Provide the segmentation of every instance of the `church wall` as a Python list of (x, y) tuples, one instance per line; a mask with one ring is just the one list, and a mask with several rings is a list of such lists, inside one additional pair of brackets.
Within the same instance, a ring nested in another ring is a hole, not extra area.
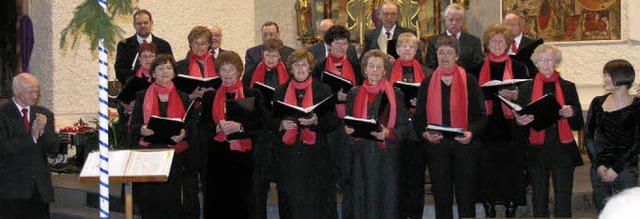
[[(40, 104), (50, 108), (55, 112), (58, 126), (69, 125), (81, 118), (89, 121), (97, 117), (97, 52), (89, 51), (89, 40), (81, 36), (75, 48), (65, 50), (58, 47), (60, 32), (68, 23), (81, 0), (31, 0), (29, 13), (33, 20), (36, 40), (31, 63), (32, 72), (41, 80), (42, 94)], [(216, 24), (221, 27), (223, 34), (222, 48), (238, 52), (244, 60), (245, 49), (261, 43), (260, 26), (267, 20), (275, 21), (280, 25), (281, 37), (285, 44), (294, 48), (302, 47), (296, 36), (294, 1), (288, 0), (257, 1), (253, 0), (212, 0), (208, 1), (198, 0), (172, 1), (168, 0), (141, 0), (136, 3), (138, 7), (151, 10), (154, 20), (154, 28), (153, 33), (171, 43), (177, 60), (184, 58), (188, 50), (187, 34), (193, 26)], [(618, 42), (594, 43), (569, 43), (557, 44), (563, 53), (565, 59), (559, 69), (563, 77), (577, 83), (582, 104), (586, 108), (593, 97), (602, 93), (601, 84), (601, 68), (610, 59), (621, 58), (629, 60), (640, 72), (640, 19), (630, 19), (629, 15), (640, 13), (640, 1), (623, 0), (623, 35), (626, 40)], [(467, 15), (467, 27), (470, 33), (480, 36), (483, 29), (492, 23), (500, 21), (500, 0), (484, 0), (482, 1), (470, 1), (470, 10)], [(131, 16), (117, 18), (116, 22), (125, 32), (122, 37), (128, 37), (134, 34)], [(113, 67), (115, 59), (115, 51), (110, 51), (109, 70), (109, 78), (115, 78)]]

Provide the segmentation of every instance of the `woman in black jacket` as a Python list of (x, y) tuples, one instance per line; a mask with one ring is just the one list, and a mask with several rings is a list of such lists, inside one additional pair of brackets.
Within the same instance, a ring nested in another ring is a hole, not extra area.
[(573, 175), (575, 167), (584, 164), (571, 130), (580, 130), (584, 124), (580, 103), (576, 88), (574, 83), (564, 80), (555, 69), (561, 63), (562, 55), (559, 49), (544, 43), (536, 49), (531, 58), (539, 70), (533, 81), (523, 83), (520, 87), (517, 102), (521, 105), (525, 105), (540, 98), (545, 94), (553, 94), (562, 108), (557, 112), (561, 119), (541, 131), (537, 131), (527, 126), (536, 119), (531, 115), (516, 115), (516, 122), (527, 129), (529, 143), (528, 152), (528, 171), (532, 192), (533, 211), (534, 217), (549, 217), (549, 179), (552, 178), (556, 202), (554, 208), (554, 217), (571, 217), (571, 197), (573, 185)]

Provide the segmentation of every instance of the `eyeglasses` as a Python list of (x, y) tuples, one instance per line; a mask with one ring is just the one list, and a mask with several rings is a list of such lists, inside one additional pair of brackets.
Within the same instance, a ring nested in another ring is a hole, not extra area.
[(448, 51), (441, 50), (437, 51), (438, 56), (447, 57), (455, 56), (457, 53), (454, 51)]
[(398, 47), (400, 48), (407, 49), (414, 49), (418, 46), (406, 44), (402, 44)]
[(162, 72), (166, 70), (167, 71), (172, 71), (175, 69), (171, 66), (166, 66), (168, 67), (156, 67), (155, 70), (158, 71)]
[(368, 67), (366, 68), (373, 70), (380, 69), (384, 69), (384, 66), (382, 65), (375, 65), (371, 64), (366, 66)]
[(194, 47), (201, 47), (205, 46), (207, 47), (211, 44), (208, 42), (193, 42), (192, 45)]
[(291, 65), (295, 68), (300, 68), (305, 69), (309, 68), (309, 64), (305, 63), (304, 64), (296, 63), (297, 64), (293, 64)]
[(265, 54), (264, 57), (270, 59), (276, 59), (280, 58), (280, 55), (274, 54)]

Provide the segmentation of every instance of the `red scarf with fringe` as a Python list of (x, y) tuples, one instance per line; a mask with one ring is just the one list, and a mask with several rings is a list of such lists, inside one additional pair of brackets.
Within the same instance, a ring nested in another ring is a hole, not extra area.
[[(264, 84), (265, 80), (265, 76), (267, 69), (267, 67), (263, 60), (261, 61), (254, 72), (250, 85), (252, 89), (255, 82), (259, 82)], [(286, 83), (286, 82), (289, 78), (289, 76), (286, 70), (285, 64), (281, 61), (277, 64), (276, 68), (278, 76), (278, 84), (280, 85)]]
[[(481, 86), (491, 80), (491, 71), (490, 66), (491, 62), (499, 63), (501, 62), (505, 62), (505, 66), (503, 75), (502, 80), (508, 80), (514, 78), (512, 68), (512, 62), (507, 53), (506, 52), (499, 56), (496, 56), (491, 53), (490, 52), (488, 58), (484, 62), (480, 73), (478, 81)], [(509, 119), (514, 119), (514, 115), (510, 108), (503, 103), (501, 105), (504, 117), (504, 118)], [(488, 115), (492, 115), (493, 111), (493, 100), (485, 100), (485, 107)]]
[[(217, 91), (215, 95), (212, 110), (213, 120), (216, 125), (220, 123), (221, 120), (225, 120), (226, 111), (225, 107), (226, 95), (228, 93), (235, 93), (235, 99), (240, 99), (244, 98), (243, 86), (241, 80), (237, 80), (234, 84), (230, 86), (222, 85)], [(245, 139), (233, 140), (229, 142), (230, 146), (230, 150), (235, 151), (244, 152), (252, 150), (252, 143), (250, 138)], [(227, 134), (220, 130), (214, 138), (215, 141), (221, 142), (225, 141)]]
[[(210, 53), (208, 52), (207, 52), (203, 55), (199, 56), (195, 54), (191, 51), (189, 51), (190, 62), (189, 63), (189, 75), (191, 76), (202, 77), (206, 78), (218, 76), (217, 72), (215, 70), (215, 65)], [(200, 68), (198, 64), (198, 61), (203, 62), (204, 68), (204, 73), (200, 71)]]
[[(394, 128), (396, 120), (396, 114), (397, 110), (396, 105), (395, 93), (392, 86), (386, 79), (383, 79), (375, 85), (371, 85), (366, 79), (356, 95), (353, 109), (353, 113), (354, 117), (359, 118), (368, 119), (368, 109), (379, 92), (380, 93), (383, 90), (389, 101), (390, 108), (387, 120), (386, 128), (389, 129), (390, 137), (392, 136), (392, 129)], [(387, 148), (386, 147), (386, 142), (378, 142), (379, 146), (383, 149)], [(380, 121), (383, 118), (376, 118)], [(379, 108), (379, 110), (384, 110), (383, 108)], [(356, 139), (357, 141), (361, 139)]]
[[(293, 105), (297, 105), (296, 89), (297, 90), (305, 89), (304, 97), (302, 98), (302, 102), (301, 107), (305, 108), (313, 105), (312, 77), (308, 77), (305, 81), (301, 82), (297, 82), (295, 79), (290, 81), (284, 98), (284, 102)], [(304, 144), (310, 145), (314, 145), (316, 142), (316, 133), (308, 128), (303, 128), (300, 135), (300, 140), (302, 140)], [(286, 130), (282, 138), (283, 143), (287, 145), (291, 145), (295, 144), (296, 140), (296, 136), (298, 132), (299, 126), (296, 126), (294, 129)]]
[[(542, 73), (537, 73), (534, 79), (533, 88), (531, 99), (533, 101), (537, 100), (543, 96), (544, 84), (545, 83), (553, 82), (555, 85), (555, 95), (556, 99), (561, 106), (565, 106), (565, 102), (563, 94), (562, 89), (559, 82), (559, 73), (555, 70), (553, 74), (550, 78), (545, 77)], [(573, 135), (567, 119), (565, 118), (558, 121), (558, 134), (560, 141), (564, 144), (570, 143), (574, 141)], [(530, 128), (530, 135), (529, 139), (531, 145), (540, 145), (544, 143), (545, 137), (545, 129), (539, 132), (534, 130), (535, 129)]]
[[(143, 120), (145, 125), (148, 123), (152, 115), (160, 116), (159, 105), (159, 100), (158, 96), (167, 94), (169, 95), (168, 100), (166, 117), (171, 118), (177, 118), (182, 119), (185, 114), (185, 109), (183, 105), (182, 101), (172, 81), (169, 85), (170, 86), (164, 87), (156, 83), (151, 84), (147, 90), (144, 98), (143, 109)], [(173, 147), (176, 153), (180, 153), (190, 146), (188, 144), (186, 141), (181, 141), (174, 146), (170, 145), (166, 145), (169, 147)], [(139, 142), (140, 145), (144, 147), (148, 146), (150, 143), (143, 140), (143, 137)]]
[(466, 132), (468, 129), (468, 102), (467, 79), (465, 70), (457, 65), (456, 65), (450, 70), (444, 70), (438, 67), (431, 78), (428, 89), (428, 98), (426, 102), (427, 118), (427, 123), (431, 124), (443, 125), (442, 112), (442, 82), (441, 77), (443, 76), (454, 75), (450, 87), (450, 119), (452, 127), (463, 128)]

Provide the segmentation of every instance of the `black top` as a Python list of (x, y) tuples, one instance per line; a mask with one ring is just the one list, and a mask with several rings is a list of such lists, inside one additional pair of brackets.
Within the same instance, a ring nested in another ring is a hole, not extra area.
[[(486, 112), (482, 96), (482, 92), (475, 77), (467, 73), (467, 77), (468, 107), (468, 131), (472, 132), (474, 140), (479, 135), (485, 126), (487, 121)], [(421, 140), (425, 141), (427, 140), (421, 137), (427, 125), (427, 118), (426, 105), (427, 101), (429, 84), (431, 80), (432, 76), (428, 76), (421, 84), (418, 93), (415, 113), (413, 121), (416, 134)], [(450, 87), (442, 82), (442, 107), (443, 125), (450, 126)], [(450, 141), (447, 139), (443, 139), (443, 141)]]
[(612, 168), (619, 174), (625, 167), (638, 167), (637, 159), (640, 148), (640, 141), (638, 138), (640, 135), (640, 99), (636, 97), (630, 105), (615, 111), (605, 112), (602, 107), (603, 103), (610, 94), (595, 97), (591, 103), (588, 113), (587, 120), (587, 127), (585, 131), (585, 139), (591, 140), (595, 139), (596, 149), (593, 153), (595, 157), (592, 165), (596, 167), (602, 165)]
[[(140, 45), (137, 40), (136, 33), (134, 35), (126, 39), (119, 42), (117, 46), (116, 58), (114, 66), (116, 73), (116, 77), (120, 82), (124, 83), (126, 79), (135, 74), (141, 65), (138, 59), (136, 62), (135, 68), (132, 71), (132, 65), (138, 52)], [(157, 45), (157, 54), (164, 54), (173, 55), (172, 50), (170, 44), (166, 41), (154, 35), (153, 36), (152, 43)]]
[[(278, 86), (279, 84), (279, 80), (278, 75), (277, 68), (276, 68), (269, 70), (265, 68), (265, 73), (263, 85), (264, 84), (274, 88)], [(250, 84), (253, 78), (255, 71), (251, 71), (253, 72), (245, 72), (245, 75), (243, 75), (242, 80), (243, 85), (248, 87)]]
[[(391, 131), (392, 131), (395, 138), (393, 142), (399, 142), (405, 139), (408, 134), (408, 132), (413, 130), (408, 130), (408, 126), (407, 111), (404, 105), (404, 96), (402, 92), (397, 88), (393, 89), (396, 101), (396, 119), (394, 127)], [(374, 118), (378, 121), (382, 123), (385, 127), (387, 126), (386, 122), (387, 122), (389, 118), (390, 106), (385, 107), (388, 109), (382, 109), (386, 111), (384, 115), (379, 115), (380, 105), (382, 99), (382, 95), (387, 95), (381, 92), (376, 95), (374, 100), (368, 107), (368, 112), (369, 118)], [(362, 89), (362, 86), (358, 86), (349, 92), (347, 98), (347, 109), (346, 114), (352, 116), (354, 115), (353, 112), (357, 95), (359, 90)], [(385, 118), (381, 118), (377, 116), (387, 117)]]
[[(255, 70), (263, 58), (262, 55), (262, 49), (263, 45), (257, 45), (259, 46), (252, 47), (246, 50), (245, 58), (245, 62), (244, 75), (248, 75), (253, 74)], [(288, 56), (295, 51), (293, 48), (287, 46), (283, 46), (280, 60), (284, 63), (287, 63)]]
[[(486, 129), (482, 136), (483, 141), (510, 140), (515, 140), (517, 134), (520, 134), (514, 131), (518, 129), (514, 120), (509, 120), (504, 117), (502, 106), (502, 102), (492, 93), (484, 92), (484, 100), (492, 100), (492, 114), (488, 115), (488, 121)], [(526, 66), (520, 62), (512, 59), (512, 70), (514, 79), (524, 79), (529, 78)], [(497, 63), (495, 62), (490, 62), (490, 69), (491, 76), (490, 80), (502, 80), (506, 62)], [(478, 79), (482, 68), (483, 63), (476, 65), (473, 73)]]
[[(137, 97), (134, 106), (131, 117), (131, 128), (136, 144), (138, 141), (142, 137), (140, 129), (144, 124), (143, 106), (146, 93), (147, 90), (137, 92)], [(186, 111), (188, 109), (190, 102), (187, 94), (181, 91), (177, 91), (180, 98), (181, 103)], [(158, 100), (159, 106), (159, 116), (166, 116), (167, 111), (168, 107), (168, 102), (164, 103)], [(194, 124), (194, 120), (193, 118), (189, 121), (185, 121), (185, 129), (187, 136), (192, 129)], [(147, 148), (166, 148), (166, 145), (162, 145), (150, 144)], [(135, 144), (133, 149), (137, 148)], [(187, 138), (183, 139), (187, 142)]]
[[(358, 60), (349, 59), (349, 57), (347, 57), (347, 59), (351, 65), (353, 70), (356, 82), (355, 86), (361, 85), (364, 81), (364, 78), (361, 72), (361, 68), (360, 63)], [(315, 80), (319, 81), (323, 71), (326, 70), (326, 59), (325, 61), (318, 63), (316, 63), (316, 65), (314, 69), (311, 74), (314, 79)], [(346, 93), (349, 91), (343, 91)]]
[[(583, 164), (583, 162), (575, 141), (567, 144), (561, 143), (558, 134), (557, 122), (545, 129), (545, 139), (543, 145), (532, 145), (529, 149), (530, 156), (529, 165), (537, 167), (553, 168), (578, 166)], [(571, 106), (574, 111), (574, 115), (567, 119), (571, 130), (577, 131), (583, 127), (584, 123), (579, 97), (574, 83), (565, 80), (559, 76), (559, 81), (566, 105)], [(520, 86), (518, 99), (516, 102), (521, 105), (525, 105), (531, 102), (531, 98), (533, 86), (533, 81), (529, 81), (521, 84)], [(543, 84), (543, 94), (551, 93), (555, 95), (555, 83), (550, 83)], [(524, 126), (524, 133), (527, 139), (530, 133), (529, 127)]]
[[(318, 117), (318, 123), (319, 124), (307, 127), (311, 130), (315, 132), (320, 136), (330, 132), (334, 130), (338, 125), (338, 119), (335, 113), (334, 106), (329, 108), (333, 110), (315, 112)], [(330, 96), (332, 93), (331, 88), (327, 85), (313, 79), (311, 86), (313, 91), (313, 103), (316, 104)], [(270, 120), (268, 128), (276, 133), (280, 133), (278, 135), (279, 142), (282, 143), (281, 138), (285, 131), (280, 131), (280, 126), (282, 119), (269, 116)], [(273, 99), (275, 101), (279, 100), (284, 102), (284, 98), (289, 84), (293, 79), (290, 79), (288, 82), (282, 85), (278, 86), (274, 92)], [(323, 141), (324, 138), (319, 138), (317, 139)], [(319, 140), (315, 143), (321, 143)]]
[[(370, 30), (365, 33), (365, 37), (363, 49), (361, 56), (361, 59), (367, 51), (374, 49), (381, 49), (378, 43), (378, 39), (382, 30), (382, 27), (375, 28), (377, 29)], [(412, 33), (417, 36), (416, 31), (408, 28), (406, 28), (396, 25), (394, 31), (393, 35), (391, 40), (397, 40), (400, 34), (408, 32)], [(424, 63), (421, 53), (421, 47), (418, 47), (415, 57), (420, 63)], [(393, 57), (397, 59), (399, 57)], [(394, 42), (396, 41), (391, 41)], [(387, 51), (382, 51), (385, 52)]]

